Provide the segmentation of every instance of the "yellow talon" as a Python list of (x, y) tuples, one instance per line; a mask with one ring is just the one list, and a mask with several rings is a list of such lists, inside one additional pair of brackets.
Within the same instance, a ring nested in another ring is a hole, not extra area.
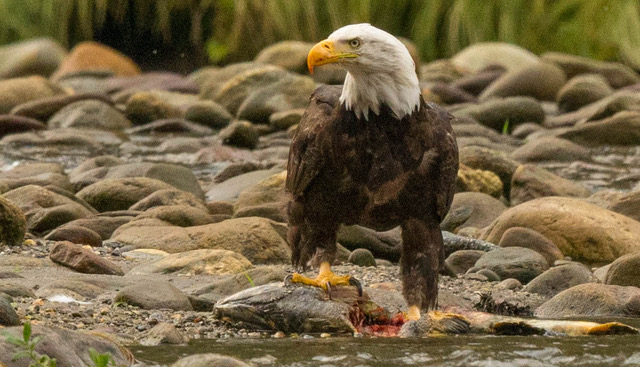
[(361, 297), (362, 293), (362, 288), (359, 281), (349, 275), (337, 275), (331, 271), (330, 264), (327, 262), (321, 262), (320, 268), (318, 276), (314, 279), (309, 278), (297, 273), (292, 274), (290, 279), (291, 283), (297, 283), (321, 288), (329, 293), (329, 297), (331, 298), (331, 287), (342, 285), (354, 285), (358, 288), (358, 292)]

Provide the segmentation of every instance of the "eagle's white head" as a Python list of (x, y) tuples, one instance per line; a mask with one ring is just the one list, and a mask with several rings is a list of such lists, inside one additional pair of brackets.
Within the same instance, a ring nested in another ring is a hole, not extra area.
[(316, 44), (310, 52), (307, 60), (309, 69), (313, 74), (313, 68), (324, 64), (335, 63), (347, 70), (343, 91), (340, 100), (348, 110), (352, 110), (358, 118), (363, 117), (368, 120), (369, 110), (378, 115), (382, 104), (387, 105), (396, 117), (400, 119), (420, 107), (420, 90), (414, 63), (406, 47), (394, 36), (369, 24), (364, 23), (345, 26), (333, 32), (327, 39)]

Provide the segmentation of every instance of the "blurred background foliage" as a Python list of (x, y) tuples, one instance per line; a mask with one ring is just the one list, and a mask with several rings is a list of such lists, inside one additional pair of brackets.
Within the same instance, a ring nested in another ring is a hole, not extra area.
[(289, 39), (311, 41), (320, 40), (342, 25), (359, 22), (369, 22), (396, 35), (407, 37), (415, 42), (424, 61), (448, 57), (472, 43), (486, 41), (502, 41), (517, 44), (538, 54), (547, 51), (560, 51), (603, 60), (620, 60), (640, 70), (640, 0), (313, 0), (0, 0), (0, 44), (41, 36), (50, 36), (69, 48), (80, 41), (93, 39), (119, 49), (147, 67), (167, 67), (162, 62), (183, 63), (182, 68), (189, 69), (208, 62), (223, 63), (251, 59), (264, 47), (277, 41)]

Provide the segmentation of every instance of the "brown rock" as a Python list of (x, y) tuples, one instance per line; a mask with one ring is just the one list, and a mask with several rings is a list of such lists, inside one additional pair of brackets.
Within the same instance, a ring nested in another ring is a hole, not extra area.
[(559, 318), (574, 317), (597, 316), (640, 316), (640, 288), (634, 287), (626, 287), (593, 283), (588, 283), (575, 286), (564, 291), (558, 294), (540, 306), (535, 312), (535, 317), (546, 318)]
[(500, 214), (506, 210), (506, 206), (502, 202), (487, 194), (476, 192), (461, 192), (454, 195), (450, 210), (441, 224), (441, 229), (456, 233), (458, 230), (469, 227), (483, 228), (492, 223)]
[(63, 60), (58, 69), (51, 77), (54, 81), (60, 79), (66, 74), (87, 70), (108, 70), (112, 72), (117, 76), (134, 76), (140, 74), (140, 69), (130, 58), (107, 46), (96, 42), (89, 41), (77, 44), (71, 51), (67, 57)]
[(76, 219), (88, 217), (96, 213), (83, 205), (65, 196), (53, 192), (41, 187), (33, 185), (28, 185), (10, 191), (4, 194), (4, 197), (18, 206), (24, 213), (27, 220), (27, 228), (32, 232), (39, 233), (48, 231), (58, 227), (61, 225)]
[(4, 197), (0, 196), (0, 243), (10, 246), (20, 245), (25, 236), (27, 224), (26, 219), (20, 208)]
[(515, 160), (522, 162), (552, 161), (573, 162), (577, 160), (586, 161), (591, 161), (591, 155), (590, 150), (584, 147), (565, 139), (562, 139), (552, 136), (535, 139), (529, 141), (524, 145), (513, 151), (510, 156)]
[(12, 115), (0, 115), (0, 137), (10, 134), (23, 132), (27, 131), (31, 131), (42, 130), (46, 129), (46, 125), (40, 121), (32, 119), (27, 117)]
[(623, 195), (614, 200), (608, 208), (613, 211), (627, 216), (640, 222), (640, 191), (635, 191)]
[(503, 189), (502, 181), (500, 179), (496, 174), (490, 171), (469, 168), (463, 164), (460, 165), (456, 181), (456, 192), (463, 192), (467, 191), (472, 192), (479, 192), (487, 194), (497, 198), (501, 196)]
[(540, 100), (554, 101), (558, 92), (566, 81), (566, 76), (563, 70), (554, 64), (546, 62), (539, 62), (527, 66), (519, 70), (508, 72), (503, 75), (485, 89), (479, 97), (481, 100), (485, 100), (496, 97), (519, 96), (530, 96)]
[(560, 197), (546, 197), (529, 201), (514, 207), (504, 212), (482, 235), (482, 239), (496, 244), (508, 229), (514, 227), (525, 227), (534, 230), (543, 235), (551, 241), (566, 255), (577, 261), (582, 261), (588, 263), (605, 263), (610, 262), (623, 255), (640, 251), (640, 226), (639, 222), (625, 216), (577, 199)]
[(132, 205), (156, 191), (173, 188), (172, 186), (159, 180), (143, 177), (131, 177), (133, 178), (113, 179), (108, 179), (99, 181), (84, 188), (76, 194), (80, 198), (86, 201), (93, 207), (100, 212), (123, 210), (129, 209)]
[(630, 68), (620, 63), (614, 62), (604, 62), (591, 59), (584, 57), (556, 52), (547, 52), (541, 55), (542, 60), (554, 63), (564, 70), (568, 78), (572, 78), (580, 74), (593, 73), (602, 75), (607, 81), (609, 85), (615, 89), (640, 82), (640, 76)]
[(639, 274), (640, 264), (640, 252), (634, 253), (622, 256), (614, 261), (610, 266), (605, 279), (605, 284), (624, 286), (632, 286), (640, 288), (640, 278)]
[(49, 258), (54, 262), (82, 273), (93, 274), (124, 275), (124, 273), (120, 267), (113, 263), (93, 253), (92, 251), (84, 249), (79, 245), (66, 241), (61, 241), (54, 244), (50, 251)]
[(76, 244), (87, 245), (93, 247), (102, 247), (102, 239), (100, 235), (89, 228), (71, 224), (67, 224), (54, 230), (45, 237), (46, 240), (59, 241), (68, 241)]
[(458, 250), (449, 255), (445, 261), (446, 266), (455, 274), (464, 274), (470, 269), (475, 266), (476, 261), (486, 252), (479, 250)]
[(514, 173), (512, 177), (511, 188), (511, 195), (510, 200), (513, 206), (536, 198), (548, 196), (587, 197), (592, 193), (584, 186), (558, 176), (540, 167), (533, 165), (521, 165)]
[(41, 76), (32, 76), (28, 77), (7, 79), (0, 81), (0, 114), (5, 114), (10, 112), (14, 107), (26, 102), (42, 98), (50, 97), (56, 95), (64, 94), (62, 89)]
[(535, 278), (524, 287), (523, 291), (542, 295), (549, 298), (554, 296), (560, 292), (580, 284), (589, 283), (594, 283), (596, 279), (589, 270), (584, 265), (576, 263), (571, 263), (551, 268)]
[(531, 229), (522, 227), (512, 227), (505, 231), (500, 240), (501, 241), (497, 244), (502, 247), (520, 247), (532, 249), (544, 256), (550, 266), (552, 266), (556, 260), (564, 259), (564, 256), (554, 243), (541, 234)]

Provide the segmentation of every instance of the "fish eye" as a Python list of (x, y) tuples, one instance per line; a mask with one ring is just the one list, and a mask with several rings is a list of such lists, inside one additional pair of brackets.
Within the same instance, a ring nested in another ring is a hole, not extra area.
[(349, 45), (353, 48), (357, 48), (359, 47), (361, 43), (359, 39), (358, 38), (354, 38), (349, 41)]

